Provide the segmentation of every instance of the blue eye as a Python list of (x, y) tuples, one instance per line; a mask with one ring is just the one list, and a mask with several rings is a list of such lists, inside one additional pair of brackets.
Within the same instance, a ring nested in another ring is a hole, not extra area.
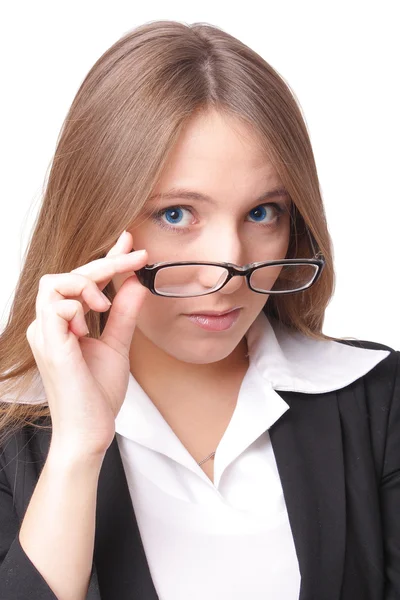
[[(251, 222), (259, 223), (263, 226), (271, 229), (278, 226), (280, 222), (281, 217), (285, 211), (284, 207), (276, 203), (267, 203), (256, 207), (249, 212), (249, 216), (255, 220)], [(275, 217), (271, 220), (265, 220), (267, 213), (267, 207), (275, 210)]]
[(169, 223), (173, 224), (178, 223), (181, 221), (182, 215), (182, 209), (178, 207), (174, 208), (166, 209), (164, 213)]
[(157, 225), (166, 230), (176, 233), (186, 233), (192, 223), (193, 215), (189, 207), (179, 206), (172, 206), (160, 210), (150, 215)]
[[(160, 227), (175, 233), (187, 233), (190, 229), (189, 225), (193, 225), (192, 217), (193, 219), (192, 207), (180, 206), (170, 206), (155, 212), (150, 216)], [(274, 203), (267, 203), (256, 207), (247, 214), (253, 219), (249, 222), (261, 224), (265, 228), (273, 229), (279, 226), (281, 216), (285, 211), (284, 207)], [(270, 220), (266, 219), (267, 213), (267, 207), (271, 207), (275, 212), (275, 216)]]
[(265, 206), (261, 205), (251, 210), (249, 214), (258, 222), (262, 221), (265, 217), (267, 213)]

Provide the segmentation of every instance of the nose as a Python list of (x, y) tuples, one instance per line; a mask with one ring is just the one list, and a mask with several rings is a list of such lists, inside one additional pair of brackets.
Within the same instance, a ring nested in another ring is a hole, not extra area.
[[(211, 266), (204, 266), (197, 270), (197, 278), (201, 289), (212, 289), (226, 281), (228, 277), (228, 273), (223, 267)], [(243, 281), (244, 277), (240, 276), (234, 276), (220, 291), (221, 293), (228, 294), (236, 292), (245, 282)], [(212, 261), (216, 263), (220, 261)]]
[[(232, 228), (220, 226), (217, 231), (214, 228), (213, 235), (208, 236), (207, 245), (208, 249), (206, 261), (223, 263), (228, 262), (238, 265), (242, 265), (246, 264), (243, 246), (236, 232), (232, 232)], [(209, 268), (202, 269), (202, 285), (207, 288), (214, 287), (218, 284), (227, 279), (227, 272), (221, 269), (219, 273), (214, 266)], [(232, 294), (238, 291), (243, 285), (247, 286), (243, 276), (235, 276), (218, 292), (224, 294)]]

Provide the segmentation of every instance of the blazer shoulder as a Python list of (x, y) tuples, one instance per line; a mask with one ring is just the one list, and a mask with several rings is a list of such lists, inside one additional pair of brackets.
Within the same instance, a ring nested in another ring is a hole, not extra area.
[(10, 428), (1, 434), (3, 441), (0, 447), (0, 470), (4, 473), (8, 480), (14, 482), (14, 488), (17, 480), (23, 480), (28, 476), (29, 480), (33, 481), (38, 478), (48, 453), (51, 436), (51, 421), (43, 417), (34, 421), (34, 424), (27, 424)]
[[(339, 396), (345, 398), (349, 389), (356, 391), (359, 398), (363, 398), (368, 407), (369, 416), (372, 418), (372, 414), (375, 414), (375, 418), (379, 420), (383, 413), (387, 413), (392, 405), (400, 403), (400, 351), (385, 344), (369, 340), (337, 340), (341, 343), (368, 350), (386, 351), (388, 355), (383, 355), (383, 358), (362, 376), (356, 380), (349, 386), (338, 391)], [(343, 407), (347, 406), (345, 401)]]
[(390, 353), (399, 354), (400, 351), (382, 343), (369, 340), (351, 339), (337, 339), (337, 342), (340, 343), (364, 349), (385, 350), (389, 351)]
[(39, 417), (30, 423), (20, 424), (15, 424), (2, 431), (2, 442), (0, 445), (0, 454), (5, 453), (8, 455), (15, 450), (21, 450), (21, 444), (27, 447), (29, 451), (41, 451), (46, 448), (47, 444), (50, 439), (52, 430), (50, 417)]

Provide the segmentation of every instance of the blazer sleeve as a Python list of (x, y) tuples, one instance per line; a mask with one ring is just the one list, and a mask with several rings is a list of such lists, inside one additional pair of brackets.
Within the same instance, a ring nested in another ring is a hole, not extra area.
[[(4, 466), (0, 461), (0, 600), (59, 600), (41, 574), (26, 554), (19, 541), (19, 530), (21, 524), (14, 508), (13, 496), (12, 491), (8, 482)], [(86, 600), (101, 600), (95, 564), (93, 564)]]
[(385, 600), (399, 600), (400, 596), (400, 351), (396, 351), (397, 357), (397, 364), (394, 382), (392, 399), (389, 411), (386, 441), (386, 445), (381, 482), (381, 494), (382, 522), (384, 534), (385, 568), (386, 573)]

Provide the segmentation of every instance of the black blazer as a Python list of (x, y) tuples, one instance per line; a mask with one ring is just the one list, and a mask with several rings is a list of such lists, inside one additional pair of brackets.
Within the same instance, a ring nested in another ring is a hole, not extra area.
[[(291, 407), (269, 430), (285, 497), (301, 573), (300, 600), (394, 600), (400, 597), (400, 352), (376, 342), (346, 340), (340, 342), (368, 348), (390, 350), (390, 354), (364, 376), (342, 389), (322, 394), (278, 392)], [(116, 437), (104, 457), (98, 486), (94, 559), (87, 600), (157, 600), (134, 512)], [(0, 451), (0, 600), (55, 600), (56, 596), (20, 546), (18, 535), (20, 525), (47, 455), (51, 433), (25, 426)]]

